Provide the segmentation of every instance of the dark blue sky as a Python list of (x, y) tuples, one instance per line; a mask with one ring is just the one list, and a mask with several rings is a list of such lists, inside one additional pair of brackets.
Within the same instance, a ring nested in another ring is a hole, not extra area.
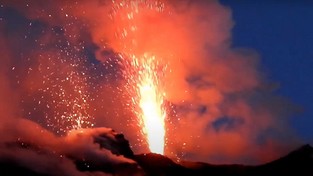
[(288, 98), (294, 103), (301, 106), (304, 112), (293, 114), (290, 121), (291, 125), (304, 141), (313, 144), (313, 69), (312, 71), (313, 63), (313, 9), (313, 1), (309, 2), (304, 0), (296, 1), (255, 1), (241, 0), (237, 1), (231, 0), (221, 0), (220, 2), (232, 9), (233, 20), (236, 22), (232, 32), (233, 38), (233, 47), (239, 47), (252, 48), (260, 54), (261, 58), (261, 66), (267, 77), (271, 81), (278, 82), (280, 86), (277, 93)]

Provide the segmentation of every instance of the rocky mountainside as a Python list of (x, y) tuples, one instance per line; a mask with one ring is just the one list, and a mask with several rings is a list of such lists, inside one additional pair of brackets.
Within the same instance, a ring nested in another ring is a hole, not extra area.
[[(116, 160), (107, 160), (103, 162), (98, 159), (93, 159), (97, 156), (89, 157), (91, 152), (84, 153), (80, 153), (80, 157), (71, 155), (65, 157), (72, 162), (78, 171), (84, 175), (95, 175), (99, 176), (103, 175), (132, 176), (130, 175), (143, 176), (171, 176), (175, 175), (186, 176), (200, 176), (204, 175), (225, 176), (275, 176), (282, 175), (309, 176), (313, 176), (313, 148), (309, 145), (305, 145), (283, 157), (274, 161), (258, 166), (232, 165), (213, 165), (208, 163), (183, 161), (178, 163), (165, 156), (151, 153), (146, 154), (134, 155), (129, 146), (128, 142), (122, 134), (115, 133), (114, 131), (110, 131), (103, 134), (96, 133), (92, 133), (93, 142), (100, 147), (100, 155), (102, 151), (110, 151), (110, 158), (112, 154), (120, 159)], [(20, 157), (13, 158), (0, 155), (0, 175), (5, 176), (13, 175), (26, 176), (53, 176), (70, 175), (63, 172), (57, 174), (46, 170), (53, 168), (53, 166), (35, 167), (26, 163), (27, 159), (22, 163), (15, 159)], [(18, 151), (21, 150), (35, 153), (40, 156), (46, 156), (53, 157), (54, 153), (46, 149), (19, 141), (15, 143), (4, 144), (12, 150)], [(33, 158), (29, 158), (29, 161), (33, 161)], [(133, 162), (127, 161), (123, 162), (123, 160), (129, 160)]]

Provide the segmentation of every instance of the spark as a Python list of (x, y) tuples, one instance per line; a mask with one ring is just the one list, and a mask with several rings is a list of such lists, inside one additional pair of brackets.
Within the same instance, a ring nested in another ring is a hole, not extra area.
[[(42, 73), (46, 73), (43, 85), (47, 85), (43, 89), (39, 89), (43, 92), (47, 92), (45, 95), (51, 96), (52, 100), (47, 104), (47, 108), (52, 108), (53, 110), (52, 115), (46, 116), (48, 123), (52, 126), (57, 129), (57, 133), (65, 133), (70, 130), (76, 129), (80, 129), (84, 127), (93, 127), (92, 118), (88, 112), (89, 107), (89, 103), (91, 99), (90, 95), (87, 90), (88, 86), (88, 78), (84, 76), (84, 71), (80, 71), (79, 69), (82, 63), (79, 59), (71, 59), (65, 60), (61, 59), (66, 66), (61, 71), (57, 68), (53, 68), (53, 69), (48, 66), (44, 67), (47, 69), (42, 71)], [(60, 63), (55, 63), (56, 61), (51, 59), (51, 63), (48, 65), (56, 65), (58, 68)], [(46, 81), (50, 81), (47, 84)], [(42, 97), (46, 99), (46, 96)], [(55, 72), (58, 71), (59, 73)]]
[(27, 69), (27, 73), (31, 79), (30, 86), (31, 92), (29, 93), (29, 97), (22, 101), (26, 104), (32, 104), (33, 108), (28, 110), (26, 105), (26, 112), (29, 118), (32, 118), (39, 114), (43, 116), (45, 120), (40, 122), (46, 125), (47, 128), (60, 135), (64, 135), (70, 131), (85, 128), (89, 128), (94, 126), (94, 117), (92, 117), (91, 113), (90, 103), (94, 101), (94, 98), (91, 94), (91, 90), (95, 90), (96, 88), (93, 84), (93, 79), (98, 79), (87, 75), (90, 70), (86, 63), (87, 62), (86, 58), (77, 56), (77, 55), (70, 51), (70, 49), (63, 48), (57, 52), (51, 53), (39, 54), (38, 59), (38, 65), (33, 65)]
[(121, 44), (123, 49), (119, 55), (123, 63), (125, 70), (123, 74), (127, 81), (126, 88), (130, 95), (134, 114), (138, 117), (138, 125), (141, 129), (142, 133), (145, 137), (151, 152), (162, 154), (164, 153), (165, 141), (165, 123), (166, 111), (164, 105), (165, 94), (162, 88), (162, 78), (167, 67), (166, 64), (162, 64), (158, 61), (162, 59), (155, 55), (150, 53), (150, 51), (145, 51), (140, 54), (135, 54), (134, 51), (137, 46), (136, 34), (135, 36), (134, 33), (138, 32), (138, 25), (136, 21), (136, 18), (141, 15), (141, 11), (145, 11), (147, 10), (162, 13), (164, 9), (164, 4), (158, 1), (136, 0), (138, 1), (118, 1), (112, 0), (113, 5), (111, 14), (110, 15), (113, 21), (119, 21), (115, 36), (117, 37)]

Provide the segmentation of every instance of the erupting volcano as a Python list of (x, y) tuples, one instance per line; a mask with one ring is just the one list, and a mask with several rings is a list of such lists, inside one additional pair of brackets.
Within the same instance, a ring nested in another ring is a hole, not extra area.
[(77, 1), (33, 0), (22, 1), (13, 0), (0, 0), (0, 51), (1, 55), (0, 74), (0, 175), (46, 175), (57, 176), (158, 175), (236, 175), (240, 176), (269, 175), (285, 175), (289, 173), (302, 173), (312, 175), (313, 149), (307, 144), (295, 152), (285, 155), (292, 149), (300, 145), (300, 140), (290, 127), (288, 116), (299, 109), (287, 99), (276, 94), (276, 84), (267, 79), (262, 69), (260, 56), (255, 51), (235, 45), (232, 35), (234, 24), (232, 11), (217, 0), (84, 0)]

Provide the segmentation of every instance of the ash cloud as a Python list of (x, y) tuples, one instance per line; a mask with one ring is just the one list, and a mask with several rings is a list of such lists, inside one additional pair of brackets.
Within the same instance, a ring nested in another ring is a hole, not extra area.
[[(257, 53), (247, 49), (233, 48), (231, 42), (231, 30), (234, 24), (231, 15), (231, 10), (215, 1), (164, 1), (165, 5), (164, 12), (158, 13), (154, 10), (144, 8), (139, 17), (134, 19), (138, 26), (137, 32), (132, 33), (130, 38), (116, 38), (116, 31), (129, 25), (121, 18), (110, 19), (112, 1), (80, 1), (76, 3), (69, 1), (47, 1), (43, 2), (34, 0), (27, 2), (12, 1), (4, 2), (0, 12), (5, 15), (1, 21), (1, 35), (7, 39), (2, 41), (1, 50), (5, 53), (11, 53), (3, 57), (7, 64), (1, 65), (1, 94), (11, 97), (27, 93), (32, 96), (26, 98), (25, 103), (20, 103), (20, 97), (13, 103), (3, 102), (6, 112), (12, 116), (16, 116), (17, 107), (22, 106), (24, 110), (38, 105), (32, 104), (32, 97), (38, 94), (37, 90), (43, 80), (39, 72), (33, 71), (27, 74), (29, 68), (38, 67), (38, 62), (50, 63), (43, 59), (51, 56), (52, 60), (58, 60), (55, 53), (61, 52), (62, 57), (66, 58), (68, 53), (75, 57), (87, 58), (88, 61), (83, 63), (84, 67), (97, 69), (88, 70), (87, 75), (93, 77), (100, 77), (96, 80), (87, 80), (96, 90), (91, 88), (87, 90), (96, 101), (90, 101), (90, 113), (95, 119), (97, 125), (111, 127), (125, 133), (133, 145), (133, 149), (137, 152), (146, 152), (147, 148), (139, 140), (140, 136), (136, 122), (136, 118), (125, 104), (129, 101), (120, 72), (119, 64), (115, 64), (111, 67), (106, 67), (104, 63), (111, 62), (118, 63), (118, 53), (130, 52), (124, 50), (123, 46), (131, 48), (134, 54), (141, 55), (147, 52), (153, 54), (169, 67), (164, 77), (166, 100), (173, 107), (167, 120), (167, 134), (168, 140), (166, 150), (167, 155), (174, 157), (178, 154), (184, 159), (198, 160), (216, 163), (257, 163), (271, 160), (288, 150), (290, 146), (298, 142), (297, 138), (293, 135), (286, 122), (289, 112), (282, 108), (287, 106), (294, 110), (294, 105), (280, 97), (273, 95), (268, 83), (259, 68), (259, 57)], [(27, 116), (36, 122), (45, 123), (40, 117), (45, 116), (42, 107), (38, 112)], [(137, 45), (132, 44), (131, 37), (136, 38)], [(11, 19), (12, 14), (18, 15), (19, 19)], [(63, 66), (60, 62), (52, 70)], [(14, 28), (16, 21), (20, 22), (18, 28)], [(25, 110), (19, 113), (24, 115), (30, 110)], [(16, 75), (21, 83), (16, 85)], [(11, 73), (13, 65), (18, 69)], [(12, 86), (18, 89), (12, 92)], [(121, 91), (116, 91), (117, 86)]]

